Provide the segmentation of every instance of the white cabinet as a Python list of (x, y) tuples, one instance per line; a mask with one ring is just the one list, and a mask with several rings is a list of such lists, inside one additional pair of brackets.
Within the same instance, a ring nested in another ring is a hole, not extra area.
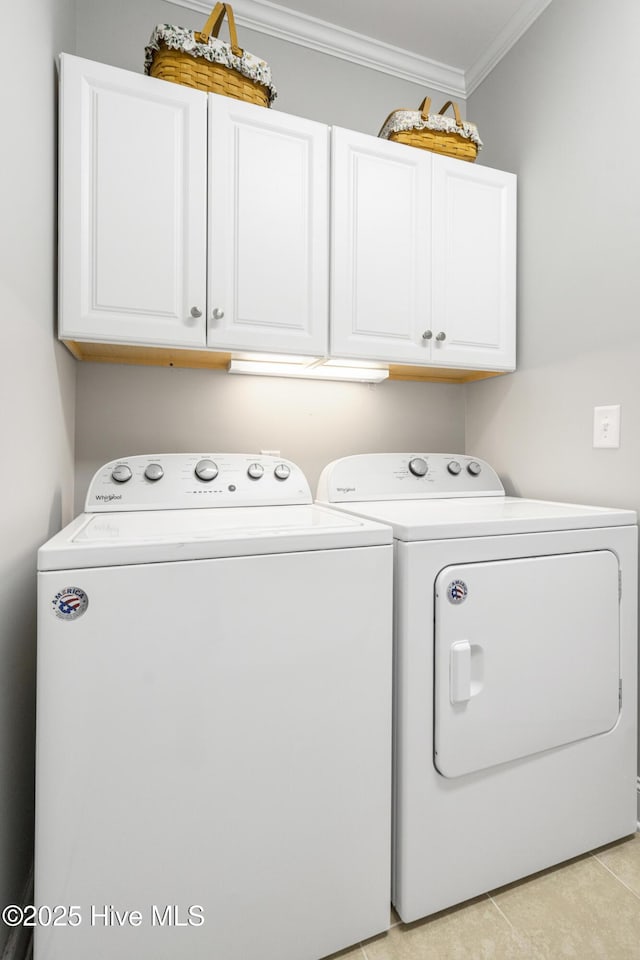
[(61, 59), (60, 208), (60, 337), (70, 339), (196, 346), (205, 344), (206, 248), (206, 95), (183, 87), (63, 54)]
[(407, 367), (395, 375), (442, 378), (469, 379), (467, 371), (498, 372), (515, 368), (515, 176), (339, 128), (331, 130), (331, 196), (329, 128), (322, 124), (63, 54), (61, 58), (60, 207), (60, 336), (78, 357), (189, 366), (225, 366), (232, 351), (381, 361)]
[(294, 354), (326, 355), (328, 348), (328, 207), (329, 200), (328, 147), (329, 128), (325, 125), (224, 97), (209, 96), (209, 177), (208, 346), (226, 349), (263, 350)]
[(365, 357), (373, 359), (421, 364), (430, 360), (430, 344), (421, 334), (431, 326), (431, 201), (430, 178), (432, 155), (424, 151), (400, 147), (395, 143), (335, 127), (332, 132), (332, 242), (331, 353), (341, 357)]
[(411, 364), (504, 371), (515, 367), (515, 275), (516, 179), (513, 175), (340, 129), (334, 131), (333, 147), (331, 352), (338, 356), (367, 358)]
[[(511, 370), (515, 368), (516, 250), (516, 175), (434, 154), (432, 186), (433, 274), (433, 362), (458, 367)], [(438, 340), (443, 332), (446, 339)]]
[[(322, 355), (328, 351), (328, 126), (271, 111), (249, 104), (65, 55), (61, 59), (62, 83), (61, 178), (61, 287), (60, 336), (65, 339)], [(207, 142), (207, 100), (209, 109), (209, 133)]]

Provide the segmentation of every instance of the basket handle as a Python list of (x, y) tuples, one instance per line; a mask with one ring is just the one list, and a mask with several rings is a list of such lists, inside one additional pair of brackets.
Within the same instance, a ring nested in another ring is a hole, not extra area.
[(453, 101), (447, 101), (439, 111), (439, 115), (443, 115), (449, 107), (453, 108), (455, 119), (457, 126), (462, 126), (462, 121), (457, 103)]
[[(462, 121), (457, 103), (453, 101), (447, 101), (438, 112), (439, 115), (443, 115), (449, 107), (453, 108), (456, 124), (461, 127)], [(422, 119), (426, 120), (428, 116), (431, 104), (431, 98), (425, 97), (419, 108)]]
[(222, 23), (226, 15), (227, 19), (232, 52), (235, 56), (240, 57), (243, 55), (243, 51), (238, 44), (234, 15), (230, 4), (221, 2), (217, 2), (203, 28), (200, 34), (200, 42), (208, 44), (209, 36), (218, 37)]
[(428, 116), (431, 104), (431, 98), (426, 96), (420, 105), (419, 110), (420, 110), (422, 119), (426, 120)]

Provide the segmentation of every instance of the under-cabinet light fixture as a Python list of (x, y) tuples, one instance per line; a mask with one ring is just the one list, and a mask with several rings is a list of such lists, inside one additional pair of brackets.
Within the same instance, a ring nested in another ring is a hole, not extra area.
[(357, 365), (353, 366), (335, 362), (314, 359), (294, 362), (246, 359), (231, 359), (227, 368), (229, 373), (267, 376), (377, 383), (389, 378), (388, 368)]

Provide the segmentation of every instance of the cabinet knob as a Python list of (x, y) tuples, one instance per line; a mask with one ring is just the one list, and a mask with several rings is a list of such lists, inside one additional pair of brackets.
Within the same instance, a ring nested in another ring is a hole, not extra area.
[(435, 339), (438, 341), (442, 342), (442, 341), (446, 340), (446, 333), (442, 331), (437, 334)]
[(194, 306), (193, 306), (190, 311), (191, 317), (195, 318), (199, 318), (202, 317), (202, 312), (198, 307)]
[(432, 331), (429, 329), (424, 331), (422, 335), (422, 339), (426, 341), (432, 339), (433, 335)]
[(223, 318), (224, 316), (224, 311), (218, 308), (214, 308), (212, 312), (212, 317), (214, 320), (218, 320)]

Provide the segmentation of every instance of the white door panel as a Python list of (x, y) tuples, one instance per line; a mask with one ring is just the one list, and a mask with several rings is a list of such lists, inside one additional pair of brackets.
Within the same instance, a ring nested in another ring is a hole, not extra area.
[[(181, 956), (196, 960), (315, 960), (388, 926), (390, 781), (391, 597), (392, 546), (39, 574), (38, 734), (36, 896), (39, 903), (79, 904), (86, 918), (91, 904), (111, 904), (144, 912), (141, 928), (43, 928), (37, 931), (37, 960), (84, 960), (88, 957), (134, 956), (142, 960)], [(152, 927), (149, 916), (153, 904), (187, 906), (203, 905), (206, 923), (192, 927)], [(71, 623), (55, 618), (50, 605), (56, 592), (72, 585), (81, 586), (90, 600), (85, 614)]]
[(226, 97), (211, 95), (209, 99), (209, 302), (208, 345), (216, 347), (325, 355), (327, 351), (328, 269), (328, 127), (322, 124), (267, 110)]
[(619, 709), (619, 627), (618, 562), (613, 552), (605, 551), (448, 566), (439, 573), (435, 586), (435, 766), (445, 777), (456, 777), (611, 730), (617, 721)]
[(195, 90), (68, 56), (62, 57), (61, 194), (60, 239), (61, 249), (60, 336), (70, 338), (200, 346), (205, 342), (206, 244), (206, 95)]
[(433, 164), (433, 300), (434, 334), (444, 332), (445, 339), (434, 341), (433, 362), (447, 366), (471, 366), (509, 370), (515, 368), (516, 177), (512, 174), (436, 155)]
[(421, 363), (429, 361), (431, 343), (421, 335), (431, 327), (430, 171), (431, 159), (428, 153), (335, 127), (332, 132), (332, 256), (331, 351), (333, 355)]

